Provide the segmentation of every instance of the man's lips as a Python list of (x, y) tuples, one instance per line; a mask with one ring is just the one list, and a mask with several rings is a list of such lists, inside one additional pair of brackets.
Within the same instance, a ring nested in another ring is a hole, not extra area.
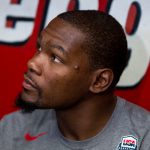
[(33, 90), (37, 89), (37, 87), (33, 80), (26, 74), (25, 73), (24, 78), (23, 84), (22, 84), (25, 89), (29, 90)]

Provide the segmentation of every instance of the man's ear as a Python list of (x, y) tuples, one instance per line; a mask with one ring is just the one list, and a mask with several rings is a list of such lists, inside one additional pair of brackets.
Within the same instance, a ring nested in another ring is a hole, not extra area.
[(92, 76), (92, 80), (91, 85), (89, 89), (92, 93), (99, 93), (107, 90), (111, 84), (113, 80), (114, 76), (114, 75), (111, 69), (107, 68), (103, 68), (105, 69), (97, 69), (97, 70), (93, 72)]

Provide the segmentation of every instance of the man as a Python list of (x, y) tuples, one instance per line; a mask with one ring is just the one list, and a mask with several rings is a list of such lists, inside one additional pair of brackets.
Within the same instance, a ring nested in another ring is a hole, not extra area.
[(149, 112), (114, 95), (115, 87), (124, 69), (127, 64), (128, 56), (126, 37), (120, 24), (114, 18), (107, 14), (97, 11), (89, 10), (83, 11), (74, 11), (63, 13), (54, 18), (41, 33), (38, 40), (39, 49), (28, 63), (28, 71), (24, 74), (23, 90), (16, 104), (22, 107), (22, 111), (16, 112), (3, 118), (0, 125), (0, 150), (77, 150), (146, 150), (150, 150), (150, 116)]

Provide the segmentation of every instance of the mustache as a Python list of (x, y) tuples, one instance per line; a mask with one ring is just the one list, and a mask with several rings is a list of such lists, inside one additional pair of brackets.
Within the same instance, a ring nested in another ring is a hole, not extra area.
[(28, 83), (33, 87), (34, 87), (34, 88), (39, 90), (40, 88), (38, 85), (29, 72), (25, 72), (24, 75), (24, 80)]

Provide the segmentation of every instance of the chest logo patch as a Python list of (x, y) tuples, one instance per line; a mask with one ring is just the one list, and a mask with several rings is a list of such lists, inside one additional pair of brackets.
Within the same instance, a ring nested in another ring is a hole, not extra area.
[(121, 141), (117, 148), (117, 150), (137, 150), (138, 139), (131, 135), (127, 135), (129, 136), (123, 136), (121, 139)]

